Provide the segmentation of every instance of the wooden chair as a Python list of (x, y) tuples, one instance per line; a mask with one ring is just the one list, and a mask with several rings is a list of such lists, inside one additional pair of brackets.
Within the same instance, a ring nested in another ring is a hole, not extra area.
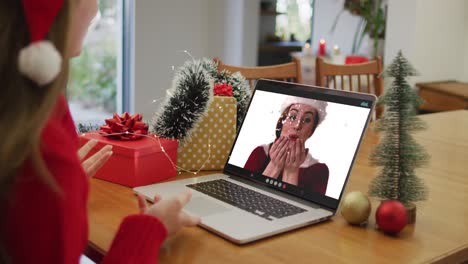
[[(337, 89), (353, 91), (373, 94), (379, 97), (383, 92), (383, 82), (382, 73), (383, 69), (382, 62), (380, 57), (376, 57), (376, 59), (365, 63), (341, 65), (328, 63), (321, 57), (317, 57), (316, 62), (316, 85), (319, 86)], [(382, 109), (377, 107), (376, 115), (377, 119), (382, 113)]]
[(218, 71), (226, 70), (232, 73), (239, 72), (248, 80), (252, 90), (256, 80), (263, 78), (264, 79), (270, 79), (293, 82), (297, 83), (301, 83), (302, 81), (300, 60), (294, 57), (292, 62), (288, 63), (266, 66), (248, 67), (236, 66), (225, 64), (219, 59), (214, 59), (218, 64)]

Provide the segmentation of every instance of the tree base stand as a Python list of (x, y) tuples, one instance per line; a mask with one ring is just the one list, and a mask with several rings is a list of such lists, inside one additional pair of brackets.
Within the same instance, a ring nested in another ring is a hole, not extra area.
[(407, 211), (407, 223), (410, 224), (414, 224), (416, 220), (416, 205), (412, 203), (407, 206), (405, 206), (405, 207)]

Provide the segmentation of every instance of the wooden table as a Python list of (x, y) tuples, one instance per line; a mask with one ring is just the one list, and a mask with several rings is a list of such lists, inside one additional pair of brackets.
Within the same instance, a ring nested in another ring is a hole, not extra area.
[(439, 82), (417, 83), (416, 85), (419, 89), (419, 95), (424, 99), (425, 103), (420, 106), (420, 110), (427, 112), (452, 111), (450, 110), (468, 109), (468, 83), (464, 83), (453, 81), (445, 81), (443, 82)]
[[(368, 227), (357, 227), (348, 225), (339, 213), (331, 221), (307, 227), (242, 246), (235, 245), (199, 227), (185, 229), (167, 240), (160, 253), (160, 263), (329, 263), (422, 263), (426, 262), (447, 263), (455, 263), (468, 259), (468, 110), (425, 115), (421, 116), (429, 125), (429, 129), (415, 134), (417, 141), (425, 147), (432, 157), (430, 165), (417, 171), (419, 177), (423, 178), (429, 188), (429, 199), (418, 204), (416, 224), (407, 227), (396, 237), (386, 235), (376, 230), (374, 216), (378, 201), (372, 200), (373, 209)], [(126, 215), (137, 212), (137, 204), (131, 189), (92, 178), (89, 205), (89, 221), (90, 231), (88, 252), (102, 253), (108, 250), (121, 220)], [(346, 192), (357, 190), (367, 192), (369, 183), (377, 170), (369, 166), (368, 158), (372, 148), (377, 141), (377, 135), (369, 129), (360, 150)], [(192, 177), (189, 175), (182, 175), (177, 178)]]

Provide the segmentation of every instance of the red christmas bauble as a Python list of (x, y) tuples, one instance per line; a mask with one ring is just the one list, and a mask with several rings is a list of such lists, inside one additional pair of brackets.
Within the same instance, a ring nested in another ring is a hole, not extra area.
[(407, 212), (405, 206), (400, 202), (396, 200), (388, 200), (382, 202), (378, 208), (376, 212), (376, 222), (380, 229), (386, 233), (391, 234), (395, 234), (399, 232), (406, 226), (407, 222)]

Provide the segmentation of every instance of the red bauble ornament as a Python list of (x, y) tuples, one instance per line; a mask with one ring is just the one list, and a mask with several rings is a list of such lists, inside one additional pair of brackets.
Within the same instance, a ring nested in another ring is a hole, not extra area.
[(378, 208), (376, 212), (376, 222), (379, 228), (383, 231), (388, 234), (395, 234), (399, 232), (406, 226), (407, 222), (407, 211), (404, 205), (400, 202), (396, 200), (388, 200), (382, 202)]

